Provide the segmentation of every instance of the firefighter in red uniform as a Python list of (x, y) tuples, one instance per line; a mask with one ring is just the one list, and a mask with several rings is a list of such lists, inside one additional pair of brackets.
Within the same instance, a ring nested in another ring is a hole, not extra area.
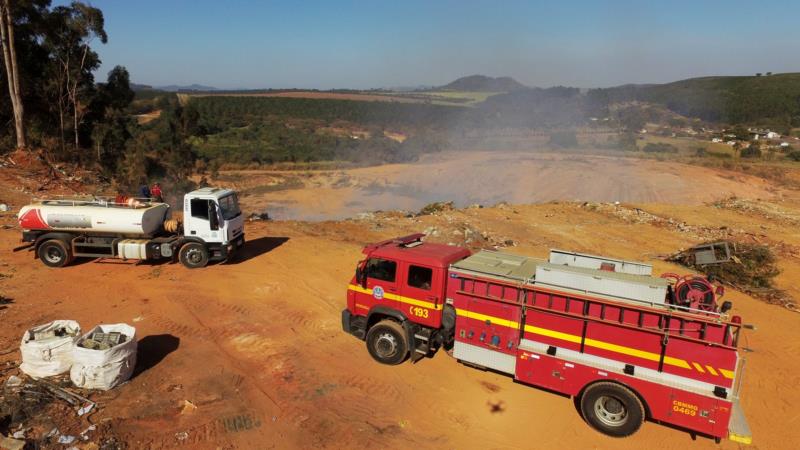
[(155, 202), (163, 202), (163, 197), (161, 188), (159, 183), (157, 181), (156, 184), (155, 182), (150, 190), (151, 196)]

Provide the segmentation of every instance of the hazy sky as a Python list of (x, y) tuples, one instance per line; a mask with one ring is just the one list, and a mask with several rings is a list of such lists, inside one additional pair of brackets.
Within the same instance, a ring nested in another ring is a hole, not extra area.
[(135, 82), (154, 85), (199, 83), (224, 88), (362, 88), (443, 84), (466, 74), (509, 75), (530, 86), (566, 85), (584, 87), (672, 81), (695, 76), (800, 71), (800, 0), (772, 1), (558, 1), (545, 2), (487, 1), (259, 1), (96, 0), (89, 2), (104, 11), (109, 43), (95, 45), (104, 63), (98, 75), (99, 80), (116, 64), (127, 66)]

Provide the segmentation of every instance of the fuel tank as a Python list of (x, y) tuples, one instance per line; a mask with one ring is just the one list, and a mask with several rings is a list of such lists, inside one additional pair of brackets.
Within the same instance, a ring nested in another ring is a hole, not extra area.
[(152, 236), (161, 230), (169, 211), (169, 205), (164, 203), (136, 203), (126, 205), (94, 200), (79, 200), (60, 199), (56, 200), (41, 200), (22, 207), (18, 215), (19, 225), (26, 230), (44, 230), (98, 233), (131, 236)]

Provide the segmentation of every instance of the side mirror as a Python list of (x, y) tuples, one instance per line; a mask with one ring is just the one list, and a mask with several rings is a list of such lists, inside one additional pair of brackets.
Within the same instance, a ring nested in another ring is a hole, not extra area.
[(366, 287), (367, 276), (366, 269), (366, 265), (364, 262), (360, 262), (356, 269), (356, 275), (355, 273), (357, 283), (359, 283), (362, 287)]
[(719, 312), (723, 314), (729, 311), (732, 307), (732, 302), (728, 301), (724, 301), (719, 310)]

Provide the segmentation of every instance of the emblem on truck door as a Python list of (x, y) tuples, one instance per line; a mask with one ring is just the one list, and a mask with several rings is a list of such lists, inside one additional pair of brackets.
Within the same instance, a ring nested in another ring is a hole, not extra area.
[(375, 286), (373, 289), (373, 296), (376, 300), (380, 300), (383, 298), (384, 294), (384, 289), (380, 286)]

